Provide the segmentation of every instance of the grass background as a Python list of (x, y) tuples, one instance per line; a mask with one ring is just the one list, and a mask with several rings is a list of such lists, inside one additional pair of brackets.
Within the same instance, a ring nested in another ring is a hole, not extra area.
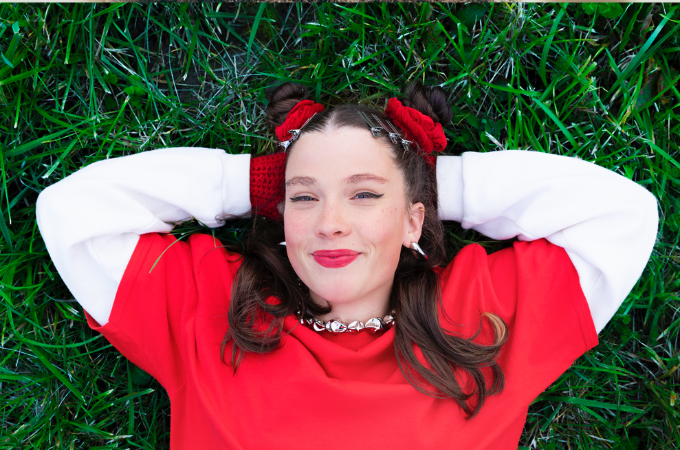
[[(680, 225), (679, 73), (680, 15), (676, 4), (627, 4), (604, 6), (573, 4), (166, 4), (0, 4), (0, 401), (0, 448), (169, 448), (169, 399), (161, 386), (130, 363), (100, 335), (89, 330), (82, 311), (54, 269), (35, 222), (35, 200), (41, 190), (91, 162), (162, 147), (199, 146), (259, 154), (277, 151), (263, 120), (264, 88), (290, 79), (310, 86), (315, 99), (329, 106), (354, 101), (381, 108), (412, 79), (447, 88), (456, 118), (446, 130), (450, 153), (520, 148), (580, 157), (628, 177), (651, 191), (659, 200), (661, 222), (655, 249), (641, 279), (600, 337), (600, 345), (583, 356), (531, 405), (520, 448), (672, 449), (680, 445), (680, 417), (677, 402), (680, 359), (677, 351), (680, 323), (679, 231)], [(506, 245), (448, 223), (451, 253), (471, 242), (481, 242), (490, 252)], [(222, 240), (238, 240), (245, 223), (235, 222), (214, 231)], [(188, 223), (172, 232), (207, 232), (195, 223)]]

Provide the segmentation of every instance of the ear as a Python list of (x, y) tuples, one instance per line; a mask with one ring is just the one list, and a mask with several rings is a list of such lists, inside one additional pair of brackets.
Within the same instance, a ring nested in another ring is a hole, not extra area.
[(425, 210), (424, 206), (420, 201), (412, 205), (410, 210), (406, 232), (404, 240), (401, 244), (410, 249), (413, 242), (418, 242), (420, 238), (425, 215)]

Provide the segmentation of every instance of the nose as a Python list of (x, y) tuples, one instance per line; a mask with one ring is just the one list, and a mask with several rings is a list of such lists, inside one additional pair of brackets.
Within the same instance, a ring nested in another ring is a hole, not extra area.
[(320, 211), (317, 219), (315, 232), (319, 236), (330, 238), (340, 237), (348, 234), (350, 230), (349, 222), (341, 205), (333, 201), (326, 201)]

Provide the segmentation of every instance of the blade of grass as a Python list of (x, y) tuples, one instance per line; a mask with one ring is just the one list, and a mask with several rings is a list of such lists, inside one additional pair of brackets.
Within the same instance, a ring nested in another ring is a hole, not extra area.
[(255, 39), (258, 27), (262, 17), (262, 15), (266, 7), (265, 3), (260, 4), (251, 29), (250, 35), (247, 46), (247, 53), (246, 60), (249, 64), (250, 58), (252, 46)]

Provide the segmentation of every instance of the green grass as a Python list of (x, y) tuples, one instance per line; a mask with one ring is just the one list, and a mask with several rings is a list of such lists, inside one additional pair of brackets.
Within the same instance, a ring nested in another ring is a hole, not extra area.
[[(170, 401), (160, 385), (138, 370), (86, 324), (82, 309), (58, 277), (35, 223), (35, 201), (40, 191), (80, 168), (98, 160), (169, 146), (200, 146), (257, 154), (275, 152), (275, 145), (263, 122), (264, 88), (290, 79), (309, 85), (315, 99), (329, 105), (356, 101), (381, 108), (413, 78), (446, 87), (456, 116), (447, 130), (450, 153), (520, 148), (580, 157), (629, 177), (659, 198), (661, 222), (656, 246), (644, 274), (600, 338), (600, 345), (587, 353), (532, 404), (520, 443), (525, 448), (671, 449), (680, 446), (680, 406), (675, 404), (680, 374), (677, 347), (679, 333), (680, 115), (680, 10), (673, 4), (622, 4), (620, 10), (585, 9), (577, 4), (220, 4), (4, 4), (0, 6), (0, 213), (0, 448), (168, 448)], [(492, 250), (506, 245), (447, 223), (452, 251), (474, 241)], [(216, 231), (219, 238), (236, 241), (246, 223), (236, 222)], [(175, 232), (207, 231), (193, 222)]]

